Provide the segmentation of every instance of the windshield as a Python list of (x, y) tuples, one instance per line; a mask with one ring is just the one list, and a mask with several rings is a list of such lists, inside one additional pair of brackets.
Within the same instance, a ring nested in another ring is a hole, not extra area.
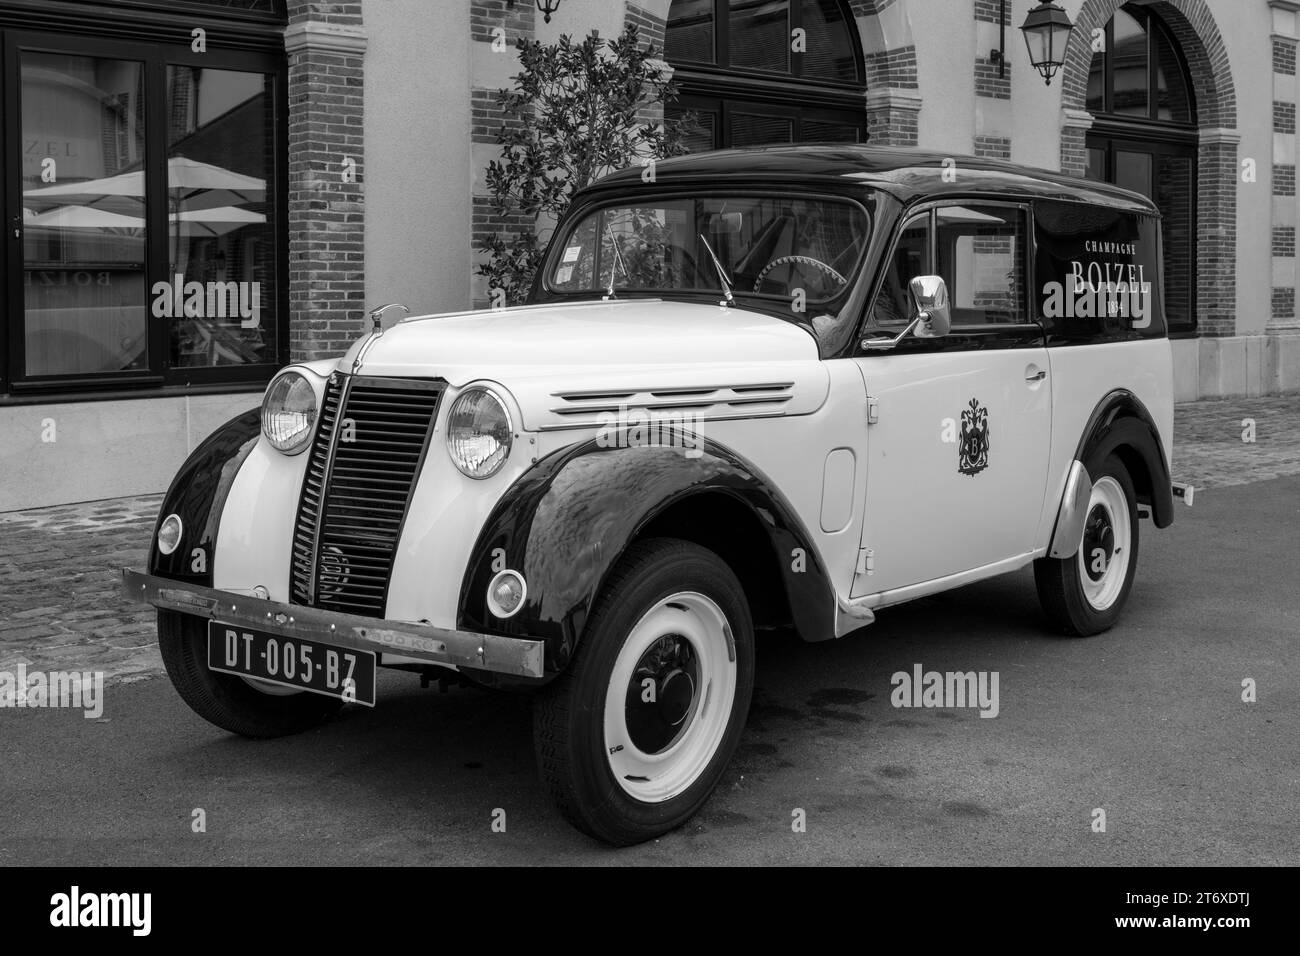
[(763, 196), (711, 197), (616, 204), (597, 209), (580, 219), (565, 236), (549, 268), (547, 285), (553, 292), (591, 294), (622, 291), (723, 293), (724, 286), (714, 259), (715, 255), (735, 296), (760, 295), (820, 304), (835, 298), (848, 289), (869, 241), (869, 221), (864, 209), (850, 202), (830, 199)]

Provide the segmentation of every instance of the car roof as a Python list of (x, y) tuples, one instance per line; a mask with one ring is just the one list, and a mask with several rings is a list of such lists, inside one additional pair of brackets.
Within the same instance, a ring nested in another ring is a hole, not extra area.
[[(658, 185), (716, 184), (728, 180), (747, 183), (859, 183), (884, 190), (904, 203), (953, 196), (1048, 198), (1102, 205), (1128, 211), (1159, 215), (1158, 210), (1146, 196), (1113, 185), (983, 157), (880, 146), (830, 143), (787, 145), (713, 151), (655, 161), (654, 182)], [(613, 172), (592, 186), (599, 189), (635, 184), (644, 189), (644, 166)]]

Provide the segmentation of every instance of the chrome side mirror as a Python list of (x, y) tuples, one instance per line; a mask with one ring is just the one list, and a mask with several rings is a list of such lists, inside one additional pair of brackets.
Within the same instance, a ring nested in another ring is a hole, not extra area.
[(918, 312), (915, 335), (922, 338), (936, 338), (948, 335), (951, 329), (951, 312), (947, 287), (944, 279), (939, 276), (931, 275), (912, 278), (909, 289), (915, 306)]
[(894, 349), (907, 335), (912, 334), (919, 338), (936, 338), (948, 335), (951, 329), (951, 312), (947, 287), (942, 276), (917, 276), (910, 281), (909, 288), (917, 314), (907, 326), (895, 336), (874, 337), (863, 340), (860, 346), (867, 351), (888, 351)]

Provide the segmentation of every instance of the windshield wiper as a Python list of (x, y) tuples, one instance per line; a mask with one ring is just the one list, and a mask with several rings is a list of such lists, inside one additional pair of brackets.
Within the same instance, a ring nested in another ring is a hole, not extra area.
[(723, 287), (724, 301), (718, 304), (722, 305), (734, 305), (731, 282), (727, 276), (723, 267), (703, 234), (699, 233), (698, 235), (714, 264)]
[[(611, 243), (611, 248), (615, 255), (616, 263), (623, 273), (625, 279), (630, 279), (626, 266), (621, 255), (617, 241), (608, 222), (607, 221), (606, 226), (607, 233)], [(615, 270), (611, 267), (611, 275), (605, 298), (606, 301), (616, 298), (615, 293)]]

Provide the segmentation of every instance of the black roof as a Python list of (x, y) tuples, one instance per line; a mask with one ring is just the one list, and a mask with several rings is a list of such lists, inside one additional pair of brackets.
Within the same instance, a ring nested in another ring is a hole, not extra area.
[[(925, 198), (981, 195), (1063, 199), (1149, 213), (1158, 213), (1153, 203), (1143, 195), (1108, 184), (988, 158), (880, 146), (845, 144), (803, 144), (713, 151), (656, 161), (655, 183), (681, 185), (729, 180), (746, 184), (856, 182), (878, 188), (906, 203)], [(633, 167), (602, 178), (594, 188), (642, 184), (643, 167)]]

